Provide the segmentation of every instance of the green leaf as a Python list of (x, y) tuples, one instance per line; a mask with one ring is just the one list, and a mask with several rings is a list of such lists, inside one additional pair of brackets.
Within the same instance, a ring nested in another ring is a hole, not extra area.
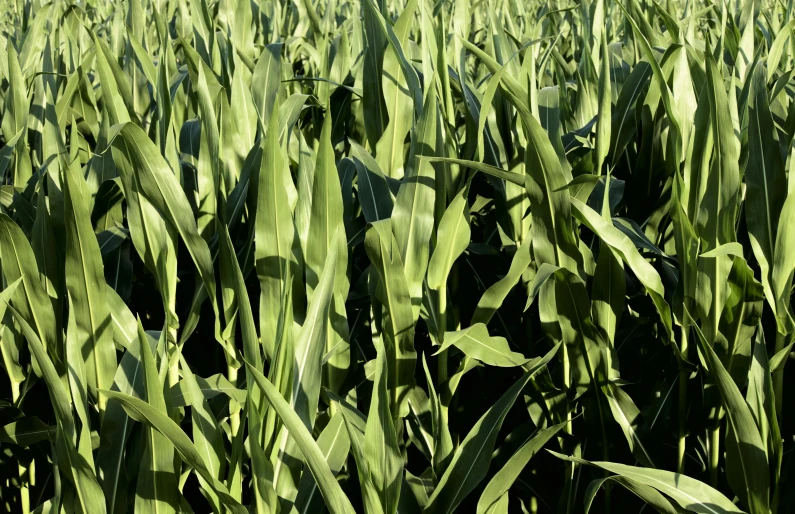
[(382, 345), (377, 344), (376, 368), (370, 408), (365, 430), (363, 454), (367, 464), (367, 472), (378, 496), (383, 514), (395, 514), (398, 509), (398, 501), (401, 494), (403, 463), (395, 426), (395, 419), (392, 414), (388, 385), (388, 373), (386, 352)]
[(507, 493), (529, 462), (558, 431), (567, 424), (562, 423), (546, 428), (540, 429), (524, 442), (514, 453), (497, 473), (491, 479), (481, 495), (477, 505), (477, 514), (487, 514), (501, 512), (499, 505), (502, 498), (507, 498)]
[(332, 514), (351, 513), (355, 512), (350, 502), (337, 482), (322, 452), (301, 420), (271, 382), (257, 370), (247, 363), (248, 368), (256, 384), (267, 400), (275, 410), (303, 454), (308, 466), (318, 485), (327, 507)]
[[(625, 18), (631, 26), (637, 41), (640, 45), (646, 59), (651, 66), (652, 76), (656, 82), (660, 92), (666, 113), (672, 124), (674, 141), (674, 162), (679, 163), (684, 156), (682, 154), (682, 142), (687, 133), (682, 130), (682, 124), (680, 118), (681, 114), (678, 109), (674, 106), (673, 99), (673, 94), (669, 88), (665, 76), (656, 59), (652, 47), (647, 38), (638, 26), (637, 22), (627, 11), (621, 3), (619, 6), (625, 14)], [(647, 23), (644, 17), (640, 22)]]
[(703, 253), (698, 257), (703, 258), (714, 258), (729, 255), (740, 257), (743, 258), (743, 248), (741, 244), (736, 242), (730, 242), (728, 243), (722, 244), (710, 251)]
[(591, 462), (579, 458), (567, 456), (550, 451), (554, 455), (564, 460), (597, 467), (643, 485), (651, 487), (671, 498), (683, 509), (702, 514), (722, 514), (735, 513), (739, 514), (743, 512), (719, 491), (699, 481), (684, 475), (664, 470), (652, 469), (609, 462)]
[(393, 209), (394, 202), (388, 182), (384, 176), (376, 160), (362, 147), (354, 141), (350, 140), (351, 149), (357, 171), (359, 200), (365, 221), (371, 223), (390, 217)]
[[(324, 456), (333, 474), (338, 475), (347, 460), (350, 449), (350, 442), (342, 413), (336, 413), (323, 430), (317, 440), (317, 444)], [(301, 514), (308, 514), (323, 508), (322, 496), (318, 492), (318, 485), (311, 473), (303, 473), (301, 479), (295, 503), (296, 510)]]
[[(539, 265), (545, 263), (557, 265), (579, 275), (582, 264), (582, 257), (577, 247), (577, 237), (571, 223), (571, 205), (568, 192), (559, 190), (568, 182), (565, 176), (554, 148), (540, 124), (522, 107), (520, 111), (524, 127), (528, 134), (528, 147), (525, 153), (525, 168), (527, 176), (525, 185), (530, 202), (532, 219), (531, 234), (533, 253)], [(522, 105), (515, 101), (514, 106)]]
[(26, 447), (45, 440), (55, 441), (56, 437), (57, 427), (48, 425), (43, 422), (37, 417), (33, 416), (7, 424), (0, 429), (0, 441)]
[(87, 381), (81, 348), (77, 337), (76, 318), (72, 300), (69, 295), (69, 312), (65, 345), (68, 383), (73, 401), (74, 409), (80, 422), (77, 438), (77, 449), (89, 465), (94, 468), (94, 458), (91, 450), (90, 431), (91, 427), (88, 416), (88, 400)]
[(647, 467), (655, 467), (652, 459), (642, 441), (638, 432), (638, 427), (641, 415), (639, 410), (629, 395), (621, 388), (609, 382), (603, 389), (614, 418), (621, 428), (629, 446), (637, 460), (643, 465)]
[(534, 375), (550, 361), (558, 352), (561, 345), (557, 345), (542, 358), (534, 362), (532, 367), (510, 388), (502, 396), (475, 424), (454, 454), (448, 467), (428, 501), (425, 511), (431, 514), (452, 512), (479, 483), (486, 475), (498, 433), (505, 417), (518, 396)]
[(383, 510), (378, 493), (368, 471), (369, 463), (364, 455), (365, 437), (367, 418), (355, 408), (339, 397), (332, 396), (342, 413), (351, 444), (351, 448), (357, 467), (359, 483), (362, 489), (362, 499), (366, 513), (378, 513)]
[(265, 122), (271, 119), (276, 99), (278, 95), (281, 78), (281, 61), (282, 43), (273, 43), (265, 46), (258, 60), (251, 79), (251, 92), (258, 117)]
[(611, 138), (610, 153), (612, 157), (611, 166), (616, 164), (626, 148), (631, 142), (636, 133), (638, 121), (635, 106), (640, 97), (644, 93), (646, 85), (652, 76), (652, 68), (647, 62), (641, 61), (634, 68), (622, 86), (613, 112), (612, 125), (617, 127), (617, 131), (611, 128)]
[[(383, 133), (375, 147), (377, 161), (380, 167), (389, 177), (400, 178), (404, 175), (403, 169), (404, 159), (404, 140), (412, 126), (413, 116), (412, 96), (402, 70), (400, 61), (394, 46), (388, 45), (385, 50), (383, 59), (382, 89), (388, 120)], [(417, 6), (417, 0), (409, 0), (394, 25), (395, 36), (401, 47), (405, 47), (407, 43), (409, 32)]]
[(7, 282), (12, 283), (21, 279), (20, 286), (15, 291), (13, 298), (14, 307), (30, 326), (34, 327), (38, 336), (50, 353), (55, 365), (60, 366), (63, 357), (56, 326), (56, 320), (51, 301), (40, 281), (35, 257), (30, 244), (21, 229), (6, 214), (0, 214), (0, 252), (2, 256), (2, 270)]
[(735, 491), (746, 503), (752, 514), (768, 512), (770, 508), (769, 501), (770, 483), (765, 447), (755, 420), (748, 405), (728, 371), (724, 367), (714, 350), (707, 342), (700, 329), (694, 325), (702, 355), (722, 398), (732, 436), (739, 446), (737, 456), (742, 473), (745, 490)]
[(388, 359), (389, 373), (389, 388), (393, 415), (403, 417), (408, 413), (408, 401), (409, 393), (414, 384), (414, 370), (416, 359), (416, 352), (414, 346), (414, 323), (411, 298), (397, 241), (391, 230), (391, 220), (384, 220), (373, 223), (366, 233), (365, 248), (368, 256), (376, 271), (371, 277), (379, 279), (375, 297), (384, 307), (386, 311), (383, 322), (383, 328), (385, 336), (385, 347), (390, 354)]
[(293, 266), (292, 248), (295, 232), (288, 200), (288, 188), (294, 188), (278, 137), (277, 112), (273, 111), (269, 121), (267, 136), (262, 139), (262, 158), (259, 170), (255, 170), (256, 190), (256, 207), (254, 223), (254, 256), (256, 269), (260, 285), (260, 318), (259, 323), (263, 347), (268, 360), (274, 357), (279, 310), (268, 306), (278, 304), (288, 285), (281, 281), (286, 272), (286, 267)]
[(606, 340), (612, 349), (615, 348), (615, 333), (625, 306), (626, 282), (622, 263), (609, 246), (602, 242), (600, 246), (592, 286), (592, 314), (595, 324), (602, 330)]
[(99, 389), (108, 389), (112, 384), (117, 365), (110, 314), (105, 296), (106, 286), (100, 248), (91, 223), (88, 188), (78, 169), (73, 165), (65, 167), (63, 184), (66, 233), (66, 285), (72, 301), (69, 310), (74, 310), (75, 332), (73, 336), (83, 358), (88, 388), (99, 403), (100, 415), (104, 415), (105, 399), (95, 393)]
[(329, 352), (340, 342), (340, 350), (334, 353), (323, 370), (324, 382), (331, 391), (338, 391), (344, 381), (350, 362), (350, 352), (348, 348), (348, 329), (346, 313), (343, 304), (349, 288), (347, 271), (348, 265), (348, 248), (346, 239), (336, 232), (344, 232), (344, 209), (339, 175), (337, 170), (331, 138), (332, 124), (331, 111), (328, 111), (324, 119), (317, 153), (316, 166), (312, 188), (312, 205), (308, 237), (311, 242), (305, 260), (307, 266), (306, 273), (307, 297), (311, 300), (330, 252), (337, 251), (337, 257), (332, 301), (325, 351)]
[[(177, 486), (174, 464), (174, 447), (169, 436), (152, 426), (147, 426), (145, 430), (145, 450), (141, 460), (135, 492), (135, 510), (175, 512), (179, 509), (180, 495)], [(148, 337), (139, 320), (137, 329), (138, 339), (138, 354), (140, 358), (147, 407), (151, 409), (160, 416), (167, 416), (167, 406), (163, 392), (163, 385), (159, 376), (155, 359), (151, 352)], [(116, 396), (124, 393), (114, 393), (107, 396), (119, 399), (130, 417), (136, 418), (127, 407), (126, 403)]]
[[(114, 163), (123, 179), (126, 198), (135, 192), (140, 193), (157, 211), (164, 220), (179, 233), (197, 269), (212, 306), (217, 320), (219, 315), (216, 293), (215, 279), (210, 252), (206, 243), (199, 234), (196, 222), (187, 199), (176, 178), (156, 147), (140, 128), (133, 124), (128, 123), (115, 128), (112, 146)], [(220, 327), (216, 326), (216, 338), (220, 339)], [(143, 249), (137, 248), (140, 254)]]
[(367, 3), (363, 1), (361, 8), (364, 61), (366, 65), (362, 66), (363, 112), (365, 131), (370, 147), (373, 149), (382, 136), (388, 121), (388, 114), (382, 88), (382, 75), (384, 55), (387, 44), (386, 35), (379, 25), (378, 12)]
[[(326, 350), (329, 309), (332, 304), (335, 275), (338, 265), (340, 243), (344, 236), (341, 226), (337, 232), (318, 284), (308, 306), (307, 315), (295, 342), (295, 353), (292, 362), (292, 384), (289, 389), (288, 405), (303, 424), (305, 429), (311, 430), (315, 423), (322, 382), (322, 360)], [(289, 451), (297, 444), (289, 427), (284, 427), (278, 440), (279, 454), (284, 454), (274, 466), (274, 486), (278, 486), (279, 482), (291, 475), (292, 481), (297, 483), (299, 469), (285, 457), (293, 454)]]
[[(217, 374), (205, 379), (199, 376), (194, 376), (195, 381), (202, 396), (207, 400), (214, 398), (219, 395), (225, 395), (230, 399), (242, 404), (246, 402), (247, 390), (235, 387), (223, 374)], [(192, 405), (194, 399), (188, 390), (188, 384), (184, 379), (171, 388), (171, 405), (174, 407), (180, 407)]]
[[(596, 136), (596, 166), (597, 174), (601, 175), (603, 164), (606, 160), (610, 147), (612, 120), (611, 67), (610, 52), (607, 37), (606, 30), (601, 30), (601, 38), (600, 43), (601, 59), (598, 83), (598, 106)], [(595, 19), (595, 24), (599, 23), (599, 29), (605, 28)], [(609, 177), (611, 170), (605, 170)], [(596, 5), (603, 7), (603, 2)], [(604, 194), (607, 195), (607, 187)]]
[(185, 461), (213, 488), (229, 511), (238, 514), (242, 514), (248, 511), (229, 495), (224, 485), (214, 478), (206, 466), (199, 452), (184, 432), (165, 414), (140, 399), (122, 393), (111, 391), (103, 391), (106, 395), (121, 402), (130, 416), (140, 422), (145, 422), (167, 438)]
[[(400, 40), (396, 34), (391, 24), (387, 22), (383, 15), (376, 7), (372, 0), (364, 0), (362, 9), (364, 10), (365, 23), (369, 42), (371, 33), (376, 33), (373, 38), (375, 45), (380, 41), (387, 41), (394, 52), (404, 77), (408, 86), (409, 93), (413, 99), (414, 105), (414, 110), (417, 115), (423, 112), (422, 97), (422, 92), (416, 72), (405, 56)], [(380, 80), (380, 73), (375, 80)], [(386, 59), (386, 53), (384, 53), (384, 59)]]
[(594, 499), (599, 490), (608, 482), (615, 482), (633, 493), (646, 503), (662, 514), (679, 514), (683, 511), (673, 505), (668, 499), (655, 489), (620, 475), (614, 475), (600, 479), (597, 479), (591, 482), (586, 489), (584, 502), (586, 514), (590, 511)]
[(769, 105), (764, 66), (756, 66), (751, 81), (751, 89), (748, 110), (748, 163), (745, 174), (747, 188), (745, 210), (750, 242), (761, 272), (761, 279), (768, 302), (775, 313), (784, 302), (776, 294), (777, 282), (781, 280), (782, 271), (777, 268), (783, 263), (775, 258), (779, 244), (777, 236), (785, 202), (787, 198), (786, 174), (780, 151), (777, 135)]
[(469, 188), (465, 187), (457, 194), (444, 213), (438, 227), (435, 248), (429, 262), (427, 279), (429, 287), (437, 291), (447, 287), (447, 278), (457, 258), (462, 254), (469, 244), (471, 236), (471, 232), (469, 224), (469, 209), (466, 196)]
[(503, 303), (505, 299), (521, 278), (523, 274), (530, 264), (531, 260), (530, 253), (531, 242), (528, 238), (516, 251), (511, 261), (510, 268), (504, 277), (488, 288), (478, 302), (476, 309), (472, 317), (472, 324), (482, 323), (487, 324)]
[[(736, 240), (735, 223), (739, 206), (740, 183), (739, 156), (739, 143), (733, 129), (728, 99), (721, 75), (715, 63), (707, 57), (707, 81), (704, 92), (706, 105), (709, 109), (711, 136), (713, 146), (712, 159), (706, 179), (706, 187), (700, 200), (694, 227), (702, 242), (703, 250), (710, 251), (723, 244)], [(696, 307), (699, 317), (705, 324), (703, 328), (706, 336), (710, 342), (714, 342), (717, 336), (720, 315), (723, 310), (728, 292), (726, 283), (731, 264), (727, 256), (710, 259), (699, 259), (698, 264), (698, 286)]]
[(225, 475), (226, 459), (223, 435), (215, 416), (207, 403), (206, 398), (182, 354), (180, 354), (180, 366), (190, 401), (191, 409), (192, 432), (194, 444), (201, 452), (210, 472), (220, 480)]
[(465, 160), (445, 157), (425, 156), (428, 162), (440, 162), (454, 164), (476, 170), (491, 176), (505, 180), (517, 185), (524, 186), (527, 178), (523, 175), (509, 171), (487, 164), (475, 161)]
[(108, 113), (111, 126), (131, 122), (137, 123), (137, 119), (132, 98), (132, 90), (127, 77), (119, 66), (116, 58), (104, 40), (99, 39), (94, 31), (88, 31), (93, 39), (99, 77), (104, 99), (103, 103)]
[(408, 169), (399, 189), (392, 214), (391, 224), (403, 264), (405, 278), (411, 297), (414, 314), (414, 320), (418, 318), (422, 295), (422, 284), (428, 266), (429, 244), (433, 230), (436, 171), (426, 156), (433, 156), (437, 149), (437, 104), (435, 92), (431, 91), (426, 96), (423, 114), (412, 136), (412, 142), (409, 157)]
[[(81, 508), (86, 512), (106, 513), (106, 508), (103, 493), (92, 466), (78, 450), (76, 446), (76, 428), (71, 409), (70, 398), (51, 360), (47, 355), (46, 349), (33, 329), (14, 307), (9, 306), (17, 321), (21, 326), (32, 355), (38, 364), (47, 387), (57, 422), (56, 444), (62, 464), (70, 469), (70, 481), (74, 484)], [(9, 298), (0, 295), (0, 301), (7, 304)]]
[[(119, 402), (111, 399), (107, 405), (100, 432), (100, 446), (103, 450), (97, 454), (97, 465), (102, 473), (102, 484), (108, 511), (114, 514), (126, 512), (127, 506), (128, 481), (125, 459), (126, 445), (134, 424)], [(120, 332), (127, 342), (127, 350), (122, 357), (114, 377), (113, 390), (141, 398), (146, 397), (143, 373), (141, 373), (142, 362), (138, 340), (138, 323), (118, 296), (114, 297), (122, 306), (109, 302), (111, 312), (124, 313), (125, 321), (119, 325)], [(107, 298), (111, 299), (116, 294), (107, 290)]]
[(454, 346), (470, 357), (492, 366), (507, 367), (524, 366), (529, 360), (520, 353), (511, 351), (506, 338), (489, 336), (488, 330), (484, 324), (479, 323), (462, 330), (445, 333), (444, 342), (435, 355), (442, 353), (450, 347)]
[[(250, 439), (255, 444), (250, 444), (252, 476), (256, 493), (254, 500), (256, 507), (263, 510), (273, 509), (277, 500), (273, 486), (273, 470), (261, 445), (263, 437), (262, 428), (262, 415), (265, 410), (265, 401), (256, 385), (249, 369), (263, 370), (262, 352), (257, 333), (252, 310), (243, 276), (233, 248), (228, 229), (224, 227), (221, 234), (219, 257), (221, 271), (226, 270), (229, 276), (224, 276), (224, 281), (234, 294), (238, 307), (238, 317), (240, 322), (243, 356), (248, 363), (246, 376), (247, 398), (246, 409)], [(237, 441), (243, 444), (242, 429), (239, 429)], [(235, 466), (230, 466), (230, 472), (236, 472)]]
[(450, 432), (449, 425), (444, 415), (442, 402), (440, 397), (437, 393), (424, 355), (423, 356), (423, 367), (428, 387), (428, 394), (432, 419), (432, 426), (434, 449), (432, 460), (432, 468), (436, 476), (442, 476), (450, 462), (454, 449)]
[(609, 221), (600, 216), (588, 206), (576, 199), (572, 198), (571, 203), (575, 216), (591, 230), (625, 262), (648, 291), (658, 311), (669, 338), (672, 338), (670, 308), (664, 298), (665, 292), (659, 273), (640, 254), (631, 239), (618, 229)]

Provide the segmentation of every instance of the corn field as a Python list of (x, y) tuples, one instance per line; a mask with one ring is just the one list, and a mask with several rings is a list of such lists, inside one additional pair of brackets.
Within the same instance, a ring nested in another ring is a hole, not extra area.
[(787, 514), (795, 508), (795, 375), (785, 367), (795, 342), (795, 315), (791, 301), (795, 263), (795, 17), (793, 0), (84, 0), (0, 0), (0, 351), (0, 510), (15, 513), (71, 514), (178, 513), (386, 514), (621, 513)]

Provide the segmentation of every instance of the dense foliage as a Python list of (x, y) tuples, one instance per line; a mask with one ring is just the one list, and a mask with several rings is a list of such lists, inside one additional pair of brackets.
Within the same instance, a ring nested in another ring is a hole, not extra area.
[(6, 0), (0, 2), (0, 346), (5, 371), (0, 382), (0, 507), (10, 512), (77, 513), (175, 512), (385, 514), (638, 512), (795, 513), (793, 377), (785, 368), (795, 337), (791, 295), (795, 258), (795, 25), (792, 0), (625, 0), (435, 0)]

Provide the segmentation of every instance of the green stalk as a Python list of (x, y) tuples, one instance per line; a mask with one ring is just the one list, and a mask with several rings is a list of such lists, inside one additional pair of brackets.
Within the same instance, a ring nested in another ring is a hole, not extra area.
[(718, 480), (720, 449), (720, 421), (721, 408), (717, 409), (715, 425), (709, 429), (710, 433), (709, 442), (709, 449), (710, 461), (709, 466), (710, 484), (713, 487), (717, 488)]
[[(167, 374), (168, 385), (170, 389), (177, 385), (180, 379), (179, 368), (179, 356), (181, 349), (177, 341), (177, 329), (167, 325), (166, 327), (167, 333), (165, 357), (170, 359)], [(181, 423), (185, 410), (182, 408), (170, 406), (170, 416), (177, 424)], [(175, 470), (178, 474), (182, 467), (182, 457), (175, 451), (173, 461)], [(179, 489), (182, 490), (188, 474), (186, 473), (180, 477)]]
[(168, 371), (168, 376), (169, 386), (172, 387), (178, 384), (179, 380), (179, 361), (178, 354), (180, 349), (177, 343), (176, 335), (176, 329), (169, 326), (167, 328), (168, 333), (167, 336), (168, 343), (172, 346), (172, 352), (170, 356), (171, 359)]
[[(603, 392), (596, 388), (594, 391), (596, 395), (603, 443), (603, 455), (602, 457), (605, 462), (610, 462), (608, 442), (605, 425), (605, 421), (600, 396)], [(611, 511), (610, 488), (605, 488), (604, 493), (604, 513), (609, 514)], [(608, 477), (610, 473), (605, 470), (604, 476)], [(570, 411), (568, 416), (571, 417)]]
[[(685, 470), (686, 434), (687, 433), (686, 422), (688, 406), (687, 401), (687, 388), (688, 372), (683, 367), (683, 363), (680, 362), (679, 380), (678, 419), (678, 438), (677, 461), (677, 472), (683, 475)], [(689, 328), (686, 319), (681, 326), (681, 337), (680, 350), (683, 358), (687, 358), (688, 346), (688, 332)]]
[[(562, 368), (564, 388), (565, 393), (567, 396), (571, 386), (571, 365), (569, 359), (567, 346), (566, 348), (565, 342), (562, 349)], [(563, 430), (568, 434), (572, 434), (572, 418), (571, 411), (567, 409), (566, 417), (567, 417), (566, 425)]]
[[(30, 510), (30, 495), (29, 486), (33, 479), (34, 470), (32, 461), (30, 468), (29, 479), (29, 483), (25, 483), (25, 477), (28, 473), (28, 469), (26, 465), (22, 464), (18, 464), (18, 474), (20, 481), (20, 506), (22, 514), (29, 514)], [(17, 405), (20, 397), (20, 383), (13, 381), (11, 383), (13, 405)]]
[[(449, 396), (443, 398), (441, 404), (443, 418), (446, 423), (449, 407), (454, 404), (456, 391), (461, 379), (461, 375), (455, 376), (456, 380), (452, 382), (449, 372), (449, 363), (446, 351), (445, 353), (441, 355), (437, 365), (437, 375), (439, 386), (449, 381), (447, 388)], [(446, 288), (439, 294), (440, 304), (440, 317), (439, 326), (442, 333), (441, 339), (443, 338), (443, 334), (449, 326), (446, 300), (447, 294)], [(458, 269), (455, 264), (451, 269), (450, 280), (450, 287), (454, 295), (458, 292)], [(461, 330), (459, 314), (455, 308), (452, 312), (452, 324), (455, 330)], [(466, 369), (471, 359), (470, 357), (465, 355), (463, 360), (460, 365), (460, 369)]]
[[(457, 264), (453, 264), (450, 275), (450, 288), (454, 297), (457, 297), (459, 293), (459, 269)], [(460, 315), (460, 304), (455, 304), (452, 310), (452, 318), (454, 330), (461, 330)], [(445, 325), (446, 330), (447, 325)]]
[[(783, 394), (784, 382), (783, 367), (774, 373), (773, 374), (773, 382), (776, 413), (780, 423), (782, 419), (783, 407)], [(777, 331), (775, 342), (775, 353), (781, 351), (786, 345), (787, 336)]]
[[(237, 435), (240, 425), (240, 412), (239, 410), (233, 414), (230, 414), (230, 425), (232, 438)], [(238, 378), (238, 369), (233, 366), (228, 364), (227, 367), (227, 377), (230, 383), (236, 386)]]
[[(709, 430), (709, 451), (710, 461), (709, 465), (710, 483), (713, 487), (718, 488), (720, 451), (720, 431), (721, 423), (722, 407), (719, 403), (715, 411), (715, 417), (713, 426)], [(730, 361), (727, 369), (731, 369), (731, 359)], [(717, 384), (713, 386), (717, 389)]]
[[(722, 411), (721, 401), (718, 396), (718, 404), (715, 410), (714, 424), (708, 430), (709, 435), (708, 440), (709, 456), (710, 460), (709, 465), (710, 484), (717, 489), (719, 470), (720, 448), (720, 422)], [(712, 308), (713, 324), (713, 332), (710, 343), (713, 347), (718, 338), (720, 314), (714, 303)], [(713, 396), (717, 395), (717, 384), (713, 383), (714, 392)]]
[[(165, 329), (166, 331), (166, 348), (171, 350), (166, 352), (166, 356), (170, 359), (168, 373), (168, 384), (170, 388), (173, 387), (179, 383), (179, 355), (181, 349), (178, 343), (178, 339), (177, 328), (173, 326), (169, 323), (169, 317), (168, 313), (175, 312), (176, 306), (176, 295), (168, 294), (168, 303), (165, 307), (166, 323)], [(181, 419), (180, 409), (176, 409), (172, 408), (172, 418), (175, 422), (180, 423)]]
[[(568, 461), (564, 467), (564, 488), (567, 492), (567, 505), (565, 511), (567, 514), (571, 512), (573, 500), (572, 495), (572, 491), (574, 480), (574, 472), (578, 464)], [(571, 387), (570, 370), (570, 364), (567, 347), (564, 341), (562, 352), (562, 368), (564, 388), (564, 393), (567, 397)], [(571, 410), (567, 408), (566, 417), (566, 424), (563, 428), (564, 432), (570, 435), (573, 433), (572, 424), (572, 419)]]
[[(239, 438), (242, 442), (240, 431), (241, 427), (241, 416), (242, 404), (235, 412), (231, 414), (229, 419), (231, 436), (230, 440), (232, 443), (232, 458), (230, 462), (226, 484), (232, 494), (240, 495), (242, 472), (240, 460), (235, 451)], [(238, 368), (228, 364), (227, 367), (227, 377), (230, 383), (237, 387), (238, 383)], [(230, 399), (230, 410), (234, 401)]]
[[(439, 317), (439, 332), (440, 344), (444, 342), (443, 340), (447, 325), (446, 321), (447, 317), (446, 306), (447, 301), (446, 298), (447, 294), (446, 287), (441, 287), (438, 293)], [(448, 370), (448, 360), (447, 352), (443, 352), (438, 358), (437, 363), (437, 376), (438, 384), (441, 385), (447, 380), (449, 375)], [(445, 413), (447, 408), (443, 407)]]

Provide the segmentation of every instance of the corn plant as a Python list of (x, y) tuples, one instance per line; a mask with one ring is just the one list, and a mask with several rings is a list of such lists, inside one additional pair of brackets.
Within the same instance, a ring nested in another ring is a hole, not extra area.
[(791, 303), (795, 257), (795, 19), (792, 1), (511, 0), (0, 0), (0, 345), (4, 374), (0, 381), (0, 504), (11, 513), (354, 513), (379, 514), (661, 512), (780, 514), (795, 512), (793, 379), (785, 368), (795, 341), (795, 316)]

